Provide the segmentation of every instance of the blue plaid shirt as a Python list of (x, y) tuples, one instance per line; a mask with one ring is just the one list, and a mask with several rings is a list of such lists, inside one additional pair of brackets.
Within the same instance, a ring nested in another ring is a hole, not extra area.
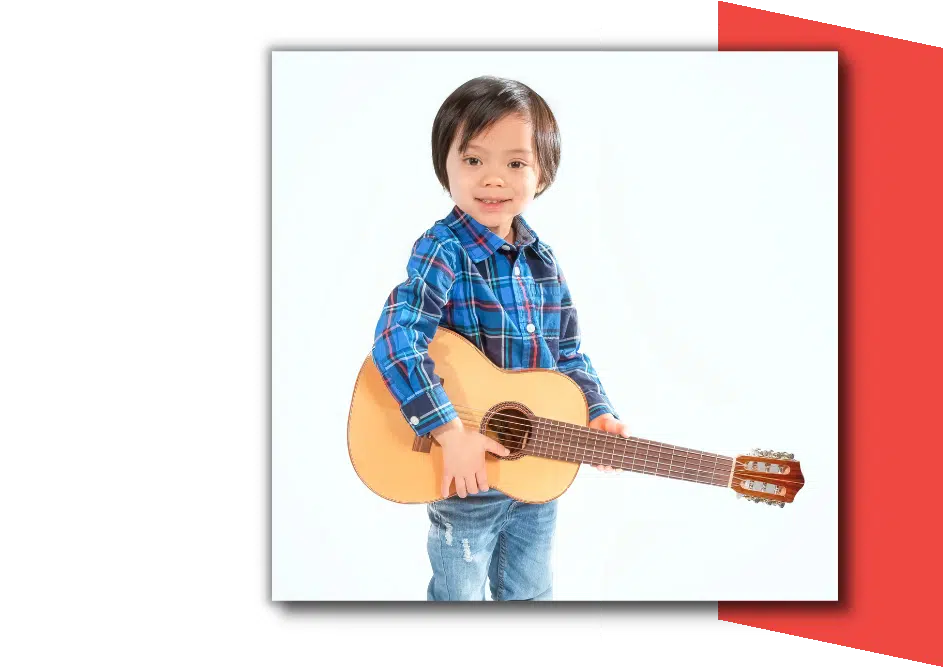
[(549, 368), (568, 374), (582, 389), (588, 401), (590, 420), (608, 411), (618, 418), (587, 355), (580, 351), (580, 335), (577, 317), (566, 282), (550, 247), (542, 242), (519, 214), (513, 221), (515, 243), (513, 247), (456, 205), (447, 217), (438, 221), (415, 242), (407, 266), (407, 279), (391, 291), (376, 326), (372, 357), (387, 386), (400, 405), (402, 413), (417, 435), (423, 435), (458, 416), (438, 378), (426, 348), (440, 325), (459, 333), (479, 348), (496, 365), (504, 369)]

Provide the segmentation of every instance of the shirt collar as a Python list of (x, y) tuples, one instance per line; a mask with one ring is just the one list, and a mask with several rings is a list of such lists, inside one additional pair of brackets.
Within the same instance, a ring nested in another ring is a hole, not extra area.
[[(460, 208), (456, 204), (450, 213), (443, 221), (456, 235), (471, 258), (475, 262), (479, 262), (491, 256), (499, 248), (507, 244), (507, 242)], [(539, 239), (521, 215), (516, 215), (512, 222), (512, 226), (514, 230), (515, 246), (519, 249), (538, 243)]]

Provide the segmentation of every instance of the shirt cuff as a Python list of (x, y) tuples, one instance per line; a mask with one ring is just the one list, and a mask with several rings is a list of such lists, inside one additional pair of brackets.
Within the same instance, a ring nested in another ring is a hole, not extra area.
[(619, 419), (618, 415), (614, 410), (609, 402), (605, 401), (606, 402), (596, 403), (590, 406), (589, 413), (589, 420), (591, 421), (599, 416), (603, 414), (610, 413), (615, 419)]
[(430, 388), (421, 392), (406, 400), (401, 406), (401, 412), (416, 434), (421, 436), (457, 418), (458, 414), (441, 385), (437, 384)]

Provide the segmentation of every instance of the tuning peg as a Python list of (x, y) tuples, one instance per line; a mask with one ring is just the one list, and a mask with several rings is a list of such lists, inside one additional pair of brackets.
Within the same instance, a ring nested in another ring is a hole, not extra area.
[(785, 452), (784, 457), (786, 460), (792, 460), (794, 459), (794, 455), (791, 453), (786, 453)]

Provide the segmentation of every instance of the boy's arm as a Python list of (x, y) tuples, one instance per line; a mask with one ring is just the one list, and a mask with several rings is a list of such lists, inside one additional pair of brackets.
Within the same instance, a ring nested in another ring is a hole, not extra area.
[(561, 297), (561, 326), (559, 344), (558, 370), (569, 376), (581, 387), (589, 405), (589, 421), (608, 413), (618, 420), (618, 415), (615, 411), (588, 356), (580, 350), (581, 338), (577, 312), (573, 304), (569, 288), (558, 264), (558, 276), (562, 288)]
[(372, 357), (387, 387), (399, 404), (403, 415), (417, 435), (423, 435), (455, 419), (458, 415), (442, 387), (427, 348), (437, 329), (455, 277), (455, 254), (438, 240), (427, 234), (416, 241), (407, 264), (407, 279), (392, 290), (383, 308), (376, 326)]

